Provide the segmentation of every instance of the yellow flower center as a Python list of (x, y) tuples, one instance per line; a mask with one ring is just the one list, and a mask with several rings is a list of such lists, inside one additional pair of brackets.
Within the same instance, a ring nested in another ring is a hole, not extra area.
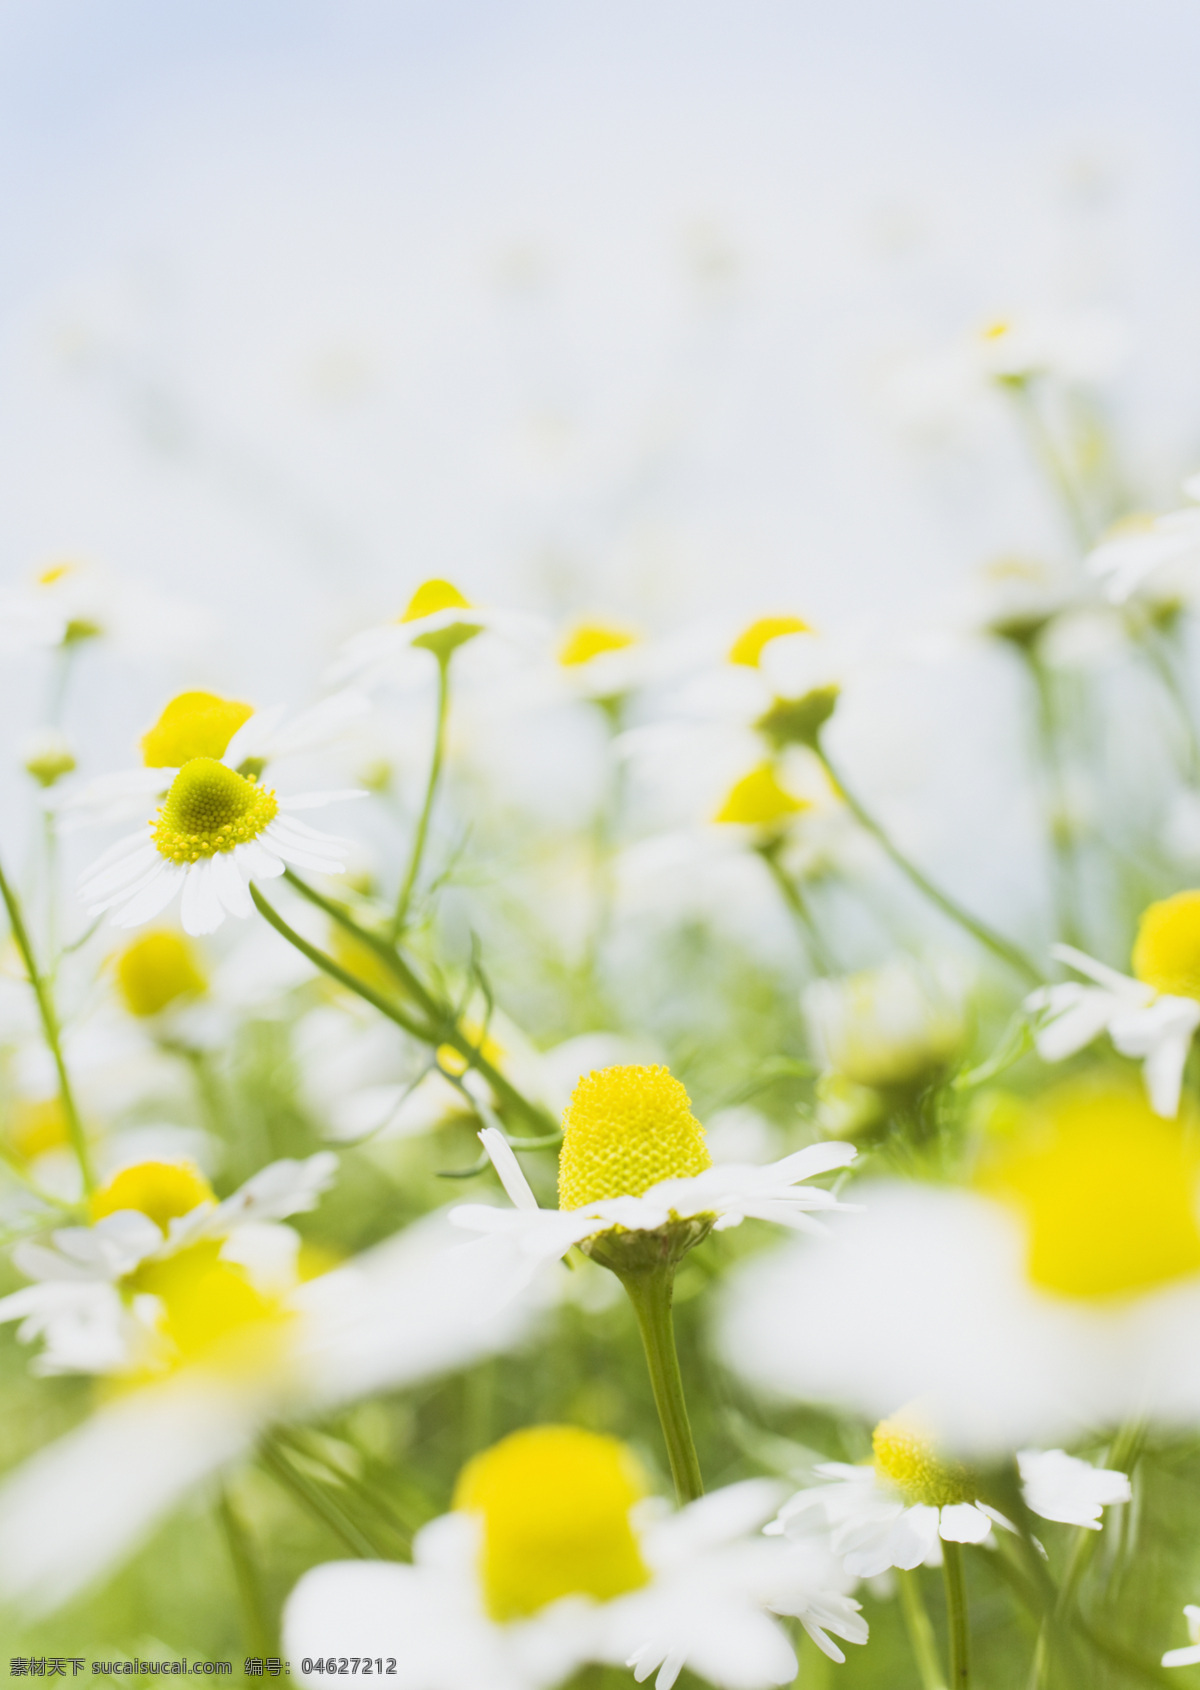
[(78, 565), (69, 561), (64, 561), (47, 567), (38, 573), (36, 580), (38, 585), (48, 587), (53, 585), (70, 575), (78, 572)]
[(542, 1426), (518, 1431), (472, 1459), (462, 1471), (455, 1491), (454, 1507), (482, 1516), (483, 1536), (480, 1570), (487, 1607), (494, 1620), (505, 1621), (527, 1617), (564, 1596), (583, 1595), (605, 1602), (650, 1582), (629, 1517), (631, 1506), (646, 1493), (646, 1486), (631, 1452), (618, 1440), (570, 1426)]
[(19, 1100), (14, 1104), (5, 1136), (12, 1148), (20, 1157), (29, 1160), (70, 1143), (70, 1136), (65, 1115), (59, 1097), (40, 1100)]
[(894, 1486), (906, 1503), (941, 1507), (975, 1501), (975, 1487), (969, 1470), (961, 1464), (947, 1461), (937, 1455), (930, 1440), (903, 1415), (879, 1423), (873, 1434), (873, 1452), (877, 1473)]
[(116, 960), (115, 969), (118, 990), (127, 1010), (136, 1017), (153, 1017), (178, 999), (203, 993), (206, 988), (206, 980), (194, 948), (182, 934), (165, 929), (149, 932), (133, 941), (121, 951)]
[(447, 609), (471, 608), (469, 601), (449, 581), (433, 578), (422, 583), (413, 594), (404, 613), (399, 620), (403, 623), (417, 620)]
[(811, 626), (798, 617), (785, 615), (761, 618), (755, 621), (738, 636), (728, 653), (728, 661), (732, 664), (758, 668), (765, 646), (774, 639), (788, 635), (813, 632)]
[(213, 1190), (201, 1172), (193, 1164), (149, 1161), (123, 1169), (104, 1185), (93, 1192), (89, 1200), (89, 1212), (93, 1222), (120, 1211), (134, 1210), (146, 1215), (165, 1233), (171, 1220), (188, 1214), (200, 1204), (214, 1199)]
[(1027, 1269), (1032, 1282), (1047, 1291), (1074, 1297), (1103, 1298), (1144, 1291), (1200, 1271), (1200, 1233), (1196, 1210), (1200, 1156), (1193, 1123), (1163, 1120), (1152, 1112), (1140, 1092), (1077, 1085), (1054, 1090), (1034, 1113), (1021, 1140), (992, 1167), (982, 1182), (985, 1190), (1018, 1205), (1027, 1224)]
[(576, 667), (587, 663), (599, 655), (627, 648), (639, 643), (638, 634), (616, 625), (596, 621), (581, 623), (570, 632), (559, 649), (558, 660), (562, 667)]
[(244, 777), (210, 757), (197, 757), (180, 768), (152, 827), (153, 842), (161, 855), (177, 863), (188, 863), (226, 851), (257, 837), (277, 814), (278, 805), (274, 792), (258, 788), (254, 775)]
[(771, 764), (764, 763), (736, 782), (727, 795), (713, 818), (717, 823), (761, 827), (770, 827), (810, 807), (806, 801), (791, 794), (781, 785)]
[(578, 1082), (563, 1116), (563, 1140), (559, 1160), (559, 1206), (566, 1210), (622, 1195), (640, 1196), (660, 1180), (697, 1175), (712, 1165), (703, 1128), (692, 1114), (687, 1091), (663, 1066), (614, 1066), (588, 1074)]
[(252, 1370), (277, 1360), (269, 1329), (287, 1318), (277, 1301), (255, 1290), (240, 1265), (220, 1260), (221, 1240), (207, 1240), (164, 1258), (144, 1262), (121, 1283), (128, 1295), (156, 1295), (163, 1305), (158, 1331), (164, 1350), (155, 1358), (159, 1366), (201, 1361)]
[(146, 767), (178, 768), (193, 758), (221, 758), (236, 731), (254, 714), (252, 705), (222, 698), (209, 692), (193, 691), (179, 694), (165, 707), (158, 720), (139, 742)]
[(1012, 332), (1012, 325), (1010, 321), (1002, 319), (994, 321), (983, 328), (980, 332), (980, 338), (986, 341), (999, 341)]
[(1200, 890), (1187, 890), (1152, 904), (1143, 912), (1132, 954), (1132, 967), (1136, 977), (1166, 994), (1200, 998)]

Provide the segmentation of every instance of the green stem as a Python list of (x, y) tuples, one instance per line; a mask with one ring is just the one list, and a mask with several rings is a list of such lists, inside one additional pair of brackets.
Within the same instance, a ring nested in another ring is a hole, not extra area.
[(949, 1681), (950, 1690), (969, 1690), (970, 1680), (969, 1614), (966, 1597), (962, 1546), (957, 1543), (942, 1541), (943, 1569), (946, 1600), (950, 1666)]
[(1023, 652), (1035, 690), (1037, 703), (1037, 738), (1044, 774), (1047, 803), (1047, 830), (1053, 861), (1056, 917), (1060, 935), (1066, 942), (1077, 945), (1083, 943), (1077, 896), (1077, 864), (1073, 823), (1070, 819), (1057, 706), (1051, 676), (1034, 647), (1023, 647)]
[(1014, 406), (1036, 460), (1057, 500), (1080, 550), (1086, 552), (1094, 542), (1090, 523), (1076, 487), (1059, 450), (1035, 402), (1028, 376), (1001, 378), (1000, 385), (1012, 398)]
[(827, 977), (838, 972), (825, 945), (808, 903), (793, 878), (787, 873), (779, 859), (783, 839), (777, 838), (758, 844), (755, 849), (769, 871), (795, 922), (808, 953), (814, 975)]
[(414, 837), (407, 870), (399, 892), (390, 930), (392, 939), (396, 940), (404, 930), (410, 904), (423, 858), (435, 798), (440, 779), (444, 758), (449, 699), (449, 671), (450, 653), (437, 653), (438, 674), (434, 740), (423, 803)]
[(221, 1486), (218, 1495), (217, 1511), (228, 1548), (245, 1620), (248, 1645), (251, 1653), (266, 1656), (272, 1652), (274, 1640), (261, 1576), (247, 1531), (234, 1506), (226, 1486)]
[(536, 1127), (537, 1135), (558, 1135), (557, 1124), (538, 1106), (531, 1102), (490, 1062), (462, 1030), (453, 1010), (438, 1000), (389, 941), (361, 926), (341, 905), (318, 892), (290, 869), (284, 876), (297, 891), (378, 955), (428, 1021), (423, 1027), (404, 1014), (398, 1007), (300, 937), (271, 907), (254, 886), (250, 891), (259, 910), (277, 931), (319, 967), (421, 1041), (434, 1047), (447, 1044), (487, 1081), (498, 1101), (523, 1116)]
[(1175, 664), (1168, 637), (1157, 627), (1151, 624), (1141, 635), (1139, 643), (1176, 717), (1183, 749), (1182, 763), (1185, 776), (1193, 784), (1200, 782), (1200, 738), (1184, 686)]
[(335, 1534), (355, 1557), (366, 1559), (387, 1559), (387, 1552), (319, 1486), (311, 1481), (294, 1466), (271, 1438), (267, 1436), (259, 1445), (259, 1457), (265, 1467), (301, 1504), (304, 1508)]
[(934, 1631), (920, 1588), (920, 1570), (896, 1570), (902, 1612), (912, 1651), (923, 1690), (946, 1690), (945, 1679), (939, 1659)]
[(672, 1305), (675, 1265), (668, 1263), (640, 1272), (618, 1274), (633, 1306), (643, 1344), (653, 1392), (679, 1504), (685, 1504), (704, 1495), (704, 1485), (687, 1412), (674, 1334)]
[(14, 940), (20, 953), (36, 1000), (44, 1037), (55, 1065), (59, 1096), (73, 1150), (78, 1163), (85, 1191), (90, 1193), (96, 1186), (84, 1130), (71, 1086), (62, 1050), (60, 1029), (51, 991), (38, 966), (19, 902), (3, 870), (0, 865), (0, 893), (7, 911)]
[(849, 789), (832, 763), (822, 745), (818, 741), (815, 750), (836, 790), (860, 825), (874, 837), (895, 865), (926, 898), (1000, 960), (1032, 984), (1042, 984), (1043, 977), (1031, 960), (1016, 946), (966, 909), (929, 879), (895, 844), (884, 828)]

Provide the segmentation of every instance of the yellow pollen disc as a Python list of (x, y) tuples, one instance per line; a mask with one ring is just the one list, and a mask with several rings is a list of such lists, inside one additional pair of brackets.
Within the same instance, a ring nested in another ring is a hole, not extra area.
[(93, 1192), (89, 1200), (89, 1213), (93, 1222), (120, 1211), (133, 1210), (143, 1213), (165, 1232), (170, 1220), (188, 1214), (200, 1204), (214, 1199), (213, 1189), (197, 1168), (189, 1163), (145, 1162), (123, 1169), (104, 1185)]
[(36, 580), (38, 585), (48, 587), (53, 585), (68, 576), (78, 571), (78, 565), (69, 561), (64, 561), (47, 567), (38, 573)]
[(980, 338), (987, 341), (998, 341), (1011, 333), (1012, 325), (1010, 321), (1001, 319), (994, 321), (983, 328), (980, 332)]
[(255, 1290), (240, 1265), (219, 1260), (220, 1241), (208, 1240), (164, 1258), (143, 1263), (122, 1282), (125, 1292), (134, 1295), (152, 1294), (162, 1300), (163, 1310), (158, 1334), (167, 1344), (167, 1362), (219, 1361), (251, 1369), (276, 1360), (272, 1345), (264, 1346), (268, 1323), (279, 1325), (287, 1318), (276, 1301)]
[(1027, 1227), (1027, 1269), (1032, 1282), (1048, 1291), (1074, 1297), (1103, 1298), (1144, 1291), (1200, 1271), (1200, 1235), (1196, 1211), (1200, 1159), (1193, 1122), (1163, 1120), (1153, 1113), (1139, 1091), (1076, 1085), (1055, 1089), (1032, 1111), (1021, 1139), (988, 1172), (982, 1188), (1019, 1206)]
[(155, 725), (143, 735), (140, 744), (146, 767), (178, 768), (193, 758), (221, 758), (236, 731), (253, 715), (253, 707), (245, 703), (224, 699), (209, 692), (195, 691), (178, 694), (164, 709)]
[(941, 1507), (975, 1501), (975, 1489), (970, 1471), (960, 1464), (939, 1458), (928, 1438), (903, 1415), (880, 1422), (873, 1433), (873, 1452), (877, 1473), (894, 1486), (906, 1503)]
[(1200, 890), (1188, 890), (1150, 905), (1142, 914), (1132, 955), (1132, 969), (1137, 978), (1166, 994), (1200, 998)]
[(639, 636), (631, 630), (612, 624), (596, 621), (579, 623), (568, 635), (558, 651), (558, 663), (564, 667), (580, 666), (605, 653), (628, 648), (639, 643)]
[(423, 582), (413, 594), (404, 613), (399, 620), (403, 623), (417, 620), (447, 609), (470, 609), (470, 602), (450, 582), (435, 578)]
[(640, 1196), (660, 1180), (697, 1175), (712, 1165), (703, 1127), (693, 1116), (685, 1087), (663, 1066), (615, 1066), (589, 1073), (578, 1082), (563, 1116), (563, 1143), (560, 1151), (558, 1187), (560, 1208), (571, 1209), (622, 1195)]
[(198, 756), (178, 771), (152, 827), (153, 842), (161, 855), (180, 865), (228, 851), (260, 835), (279, 811), (274, 791), (259, 789), (253, 776), (244, 777), (211, 758)]
[(153, 1017), (178, 999), (203, 993), (207, 983), (194, 946), (182, 935), (170, 929), (151, 931), (131, 942), (116, 956), (115, 971), (118, 990), (128, 1012), (139, 1017)]
[(605, 1602), (650, 1582), (629, 1517), (631, 1506), (646, 1493), (646, 1486), (631, 1452), (618, 1440), (570, 1426), (541, 1426), (518, 1431), (472, 1459), (460, 1474), (453, 1507), (482, 1516), (483, 1536), (480, 1573), (491, 1618), (502, 1622), (527, 1617), (564, 1596), (583, 1595)]
[(20, 1100), (14, 1105), (5, 1135), (13, 1150), (23, 1159), (32, 1160), (47, 1152), (70, 1144), (70, 1136), (65, 1115), (58, 1097), (41, 1100)]
[(761, 618), (752, 623), (737, 638), (728, 652), (728, 661), (733, 664), (755, 668), (759, 666), (763, 650), (770, 641), (788, 635), (813, 632), (810, 625), (798, 617), (785, 615)]
[(766, 762), (735, 783), (713, 818), (716, 823), (764, 827), (772, 826), (810, 807), (807, 801), (794, 796), (781, 785), (772, 766)]

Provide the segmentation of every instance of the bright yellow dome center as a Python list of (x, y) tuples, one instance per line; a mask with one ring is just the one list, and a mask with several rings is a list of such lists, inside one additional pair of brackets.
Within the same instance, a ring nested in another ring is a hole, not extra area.
[(1187, 890), (1149, 906), (1142, 914), (1132, 954), (1132, 969), (1137, 978), (1166, 994), (1200, 998), (1200, 890)]
[(207, 983), (194, 948), (183, 935), (168, 929), (150, 931), (132, 942), (117, 955), (115, 971), (118, 990), (128, 1012), (139, 1017), (154, 1016), (179, 999), (204, 993)]
[(647, 1488), (631, 1452), (616, 1439), (568, 1426), (541, 1426), (518, 1431), (472, 1459), (460, 1473), (453, 1507), (482, 1516), (483, 1539), (480, 1571), (489, 1613), (498, 1622), (524, 1618), (566, 1595), (584, 1595), (603, 1602), (645, 1585), (650, 1580), (628, 1515)]
[(274, 792), (259, 788), (253, 776), (245, 777), (211, 758), (199, 756), (183, 766), (175, 777), (152, 829), (154, 842), (160, 854), (177, 863), (192, 862), (227, 851), (258, 836), (277, 814), (278, 805)]
[(663, 1066), (614, 1066), (588, 1074), (578, 1082), (563, 1116), (563, 1141), (559, 1158), (559, 1206), (566, 1210), (622, 1195), (640, 1196), (660, 1180), (697, 1175), (712, 1165), (702, 1125), (693, 1116), (687, 1091)]
[(893, 1486), (907, 1503), (939, 1507), (975, 1501), (975, 1492), (971, 1474), (963, 1465), (940, 1458), (928, 1438), (904, 1416), (895, 1416), (878, 1424), (873, 1435), (873, 1452), (877, 1473)]
[(1139, 1091), (1071, 1085), (1052, 1092), (1032, 1114), (1024, 1140), (987, 1172), (983, 1189), (1018, 1205), (1028, 1227), (1028, 1275), (1040, 1288), (1065, 1296), (1103, 1298), (1141, 1292), (1200, 1271), (1200, 1232), (1196, 1213), (1200, 1162), (1193, 1122), (1164, 1120), (1153, 1113)]
[(406, 622), (414, 621), (447, 609), (470, 609), (470, 603), (455, 586), (446, 580), (433, 578), (421, 584), (413, 594), (400, 620)]
[(809, 807), (806, 801), (791, 794), (781, 785), (771, 764), (764, 763), (735, 783), (726, 796), (713, 819), (718, 823), (760, 827), (770, 827)]
[(811, 626), (796, 616), (784, 615), (760, 618), (747, 627), (735, 640), (728, 653), (728, 660), (731, 664), (758, 668), (765, 645), (777, 638), (788, 635), (813, 632)]
[(168, 703), (156, 723), (140, 741), (144, 764), (149, 767), (177, 768), (193, 758), (221, 758), (236, 732), (253, 713), (253, 706), (203, 691), (191, 691), (178, 695)]
[(213, 1190), (201, 1172), (193, 1164), (149, 1161), (123, 1169), (104, 1185), (93, 1192), (89, 1200), (90, 1217), (94, 1222), (119, 1211), (132, 1210), (145, 1214), (166, 1233), (169, 1220), (188, 1214), (200, 1204), (214, 1199)]
[(162, 1313), (157, 1333), (166, 1351), (157, 1358), (159, 1366), (200, 1361), (253, 1369), (275, 1362), (277, 1353), (270, 1341), (270, 1326), (278, 1327), (287, 1316), (276, 1301), (255, 1290), (241, 1265), (219, 1260), (220, 1240), (206, 1240), (165, 1258), (144, 1262), (123, 1281), (123, 1288), (132, 1295), (152, 1294), (162, 1301)]
[(568, 635), (559, 649), (558, 660), (562, 667), (580, 666), (603, 654), (627, 648), (639, 643), (638, 634), (616, 625), (595, 621), (579, 623)]

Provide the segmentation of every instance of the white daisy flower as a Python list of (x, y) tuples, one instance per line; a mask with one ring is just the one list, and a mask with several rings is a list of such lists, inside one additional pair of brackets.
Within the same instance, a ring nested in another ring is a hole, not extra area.
[(756, 1480), (726, 1488), (671, 1515), (650, 1502), (633, 1456), (618, 1440), (569, 1426), (542, 1426), (516, 1432), (471, 1461), (458, 1479), (454, 1511), (428, 1524), (416, 1537), (412, 1565), (360, 1562), (318, 1566), (303, 1577), (285, 1606), (283, 1642), (304, 1683), (318, 1682), (312, 1660), (349, 1651), (395, 1658), (398, 1690), (553, 1690), (588, 1662), (629, 1665), (639, 1683), (655, 1672), (658, 1690), (669, 1690), (685, 1666), (727, 1690), (749, 1690), (792, 1682), (797, 1661), (783, 1631), (767, 1612), (776, 1598), (836, 1660), (843, 1658), (826, 1631), (863, 1643), (868, 1631), (831, 1555), (796, 1563), (749, 1536), (775, 1504), (775, 1484)]
[[(1192, 571), (1200, 560), (1200, 502), (1161, 516), (1126, 521), (1088, 555), (1088, 569), (1102, 584), (1106, 596), (1112, 603), (1123, 604), (1155, 577), (1165, 572), (1172, 576), (1183, 570)], [(1200, 475), (1193, 475), (1183, 482), (1183, 490), (1193, 501), (1200, 501)]]
[(216, 930), (228, 914), (247, 918), (253, 910), (248, 888), (253, 880), (281, 876), (287, 864), (328, 875), (343, 873), (350, 843), (317, 831), (296, 819), (295, 813), (363, 795), (357, 792), (308, 793), (284, 799), (211, 757), (195, 757), (178, 771), (146, 837), (142, 832), (124, 837), (103, 854), (79, 880), (79, 893), (93, 916), (112, 910), (112, 925), (133, 928), (151, 920), (181, 893), (181, 922), (186, 932), (196, 936)]
[(526, 639), (540, 626), (535, 618), (474, 606), (451, 582), (435, 577), (422, 583), (414, 592), (403, 614), (393, 622), (365, 630), (347, 641), (327, 677), (336, 684), (351, 680), (372, 684), (404, 665), (412, 649), (431, 651), (439, 662), (447, 662), (456, 649), (487, 629)]
[(1136, 1091), (1108, 1083), (1064, 1085), (1033, 1104), (994, 1147), (972, 1190), (880, 1180), (861, 1189), (862, 1214), (843, 1217), (825, 1236), (755, 1258), (733, 1273), (717, 1325), (726, 1360), (753, 1383), (787, 1399), (828, 1402), (878, 1418), (900, 1401), (917, 1400), (938, 1444), (965, 1456), (1000, 1455), (1030, 1445), (1067, 1444), (1134, 1419), (1191, 1425), (1200, 1411), (1200, 1367), (1192, 1336), (1200, 1311), (1200, 1167), (1192, 1123), (1159, 1118)]
[[(1178, 1114), (1185, 1066), (1194, 1035), (1200, 1024), (1200, 975), (1193, 986), (1188, 972), (1193, 952), (1200, 958), (1200, 925), (1193, 934), (1192, 925), (1200, 921), (1200, 893), (1185, 893), (1153, 905), (1144, 914), (1134, 954), (1135, 977), (1125, 976), (1069, 945), (1054, 944), (1052, 954), (1094, 983), (1064, 982), (1037, 989), (1025, 1001), (1025, 1009), (1038, 1018), (1034, 1033), (1035, 1048), (1044, 1061), (1057, 1062), (1072, 1056), (1106, 1031), (1120, 1054), (1142, 1059), (1146, 1092), (1156, 1113), (1168, 1118)], [(1177, 983), (1186, 987), (1186, 994), (1165, 989)]]
[(619, 1228), (625, 1233), (652, 1233), (677, 1222), (694, 1222), (697, 1242), (709, 1228), (723, 1231), (753, 1216), (796, 1229), (820, 1230), (811, 1213), (842, 1208), (830, 1192), (801, 1186), (803, 1181), (854, 1161), (855, 1147), (836, 1143), (815, 1144), (767, 1166), (712, 1166), (701, 1126), (692, 1115), (686, 1091), (664, 1067), (611, 1067), (586, 1075), (576, 1087), (564, 1116), (559, 1168), (559, 1209), (542, 1210), (502, 1132), (489, 1126), (479, 1136), (514, 1206), (511, 1210), (467, 1204), (450, 1212), (453, 1224), (486, 1234), (510, 1247), (520, 1280), (564, 1255), (571, 1246)]
[(256, 711), (252, 705), (204, 691), (183, 692), (170, 700), (153, 726), (140, 738), (144, 766), (116, 771), (54, 795), (50, 801), (64, 830), (120, 821), (145, 813), (146, 800), (164, 797), (181, 767), (194, 758), (212, 758), (243, 775), (260, 776), (268, 763), (282, 757), (308, 753), (333, 743), (370, 712), (370, 703), (361, 692), (345, 688), (292, 717), (281, 704)]
[[(798, 1491), (765, 1528), (766, 1533), (804, 1540), (816, 1517), (832, 1534), (832, 1547), (854, 1577), (873, 1578), (893, 1567), (907, 1570), (941, 1562), (940, 1542), (986, 1543), (995, 1523), (1011, 1529), (1010, 1522), (977, 1495), (977, 1482), (969, 1467), (939, 1455), (917, 1419), (904, 1413), (876, 1426), (873, 1441), (874, 1461), (864, 1464), (822, 1463), (815, 1472), (832, 1482)], [(1099, 1530), (1102, 1507), (1131, 1499), (1126, 1475), (1095, 1467), (1064, 1452), (1024, 1450), (1017, 1457), (1025, 1502), (1040, 1517)]]
[(1190, 1646), (1166, 1652), (1162, 1658), (1162, 1665), (1166, 1667), (1185, 1666), (1200, 1663), (1200, 1606), (1187, 1604), (1183, 1610), (1191, 1640)]
[(898, 960), (877, 969), (841, 978), (815, 981), (806, 988), (800, 1001), (813, 1045), (824, 1067), (861, 1086), (883, 1089), (920, 1086), (943, 1074), (963, 1044), (966, 1032), (962, 1001), (962, 982), (947, 969), (921, 968), (906, 960)]
[[(362, 1397), (443, 1373), (505, 1349), (524, 1338), (536, 1308), (529, 1300), (498, 1304), (476, 1251), (453, 1243), (442, 1216), (432, 1216), (364, 1255), (302, 1283), (295, 1233), (269, 1219), (308, 1202), (332, 1157), (266, 1168), (223, 1205), (207, 1204), (161, 1220), (130, 1208), (63, 1235), (27, 1266), (63, 1275), (14, 1294), (0, 1306), (5, 1318), (25, 1318), (24, 1335), (43, 1334), (64, 1367), (124, 1375), (125, 1387), (80, 1426), (37, 1453), (0, 1484), (0, 1578), (9, 1597), (34, 1613), (52, 1609), (113, 1569), (194, 1485), (227, 1464), (250, 1457), (263, 1430), (290, 1419), (327, 1415)], [(166, 1175), (135, 1169), (147, 1208), (172, 1195)]]

